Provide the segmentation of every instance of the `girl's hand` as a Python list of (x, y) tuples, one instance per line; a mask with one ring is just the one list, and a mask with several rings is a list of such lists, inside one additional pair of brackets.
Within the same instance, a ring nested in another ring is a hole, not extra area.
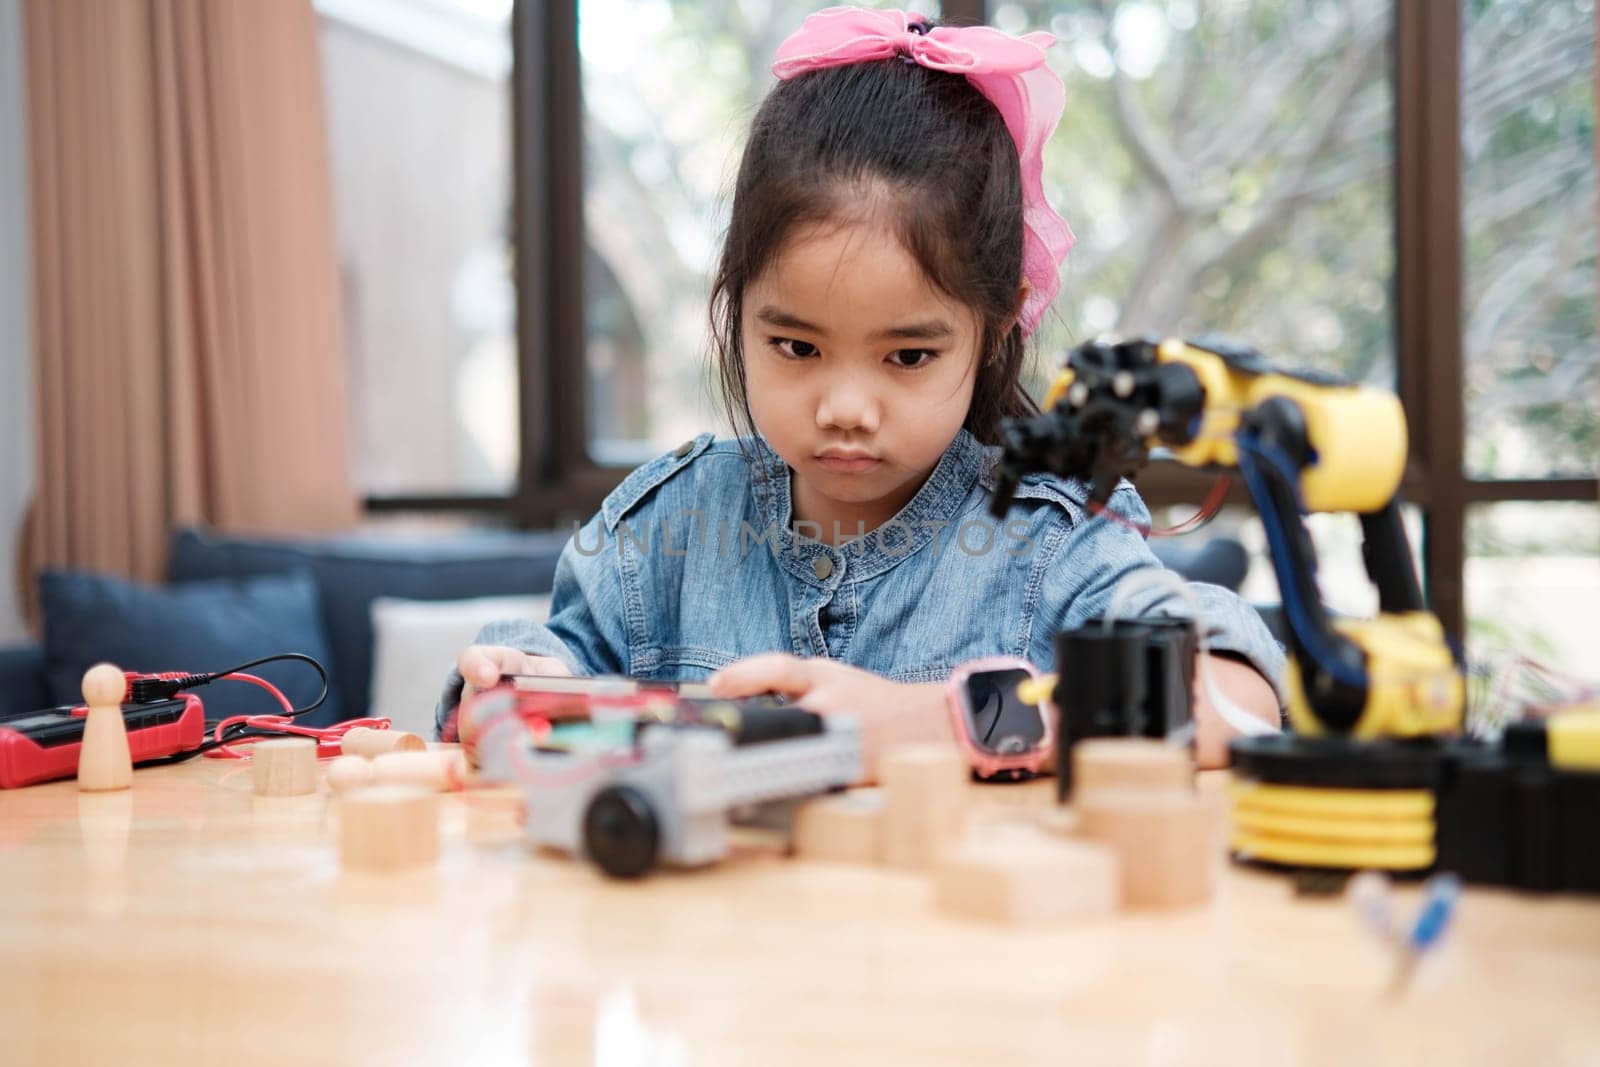
[(505, 646), (474, 645), (463, 650), (459, 656), (457, 665), (465, 683), (462, 695), (463, 700), (482, 690), (495, 686), (505, 675), (528, 674), (551, 676), (571, 676), (571, 672), (561, 660), (552, 657), (536, 656)]
[(867, 781), (876, 780), (877, 761), (888, 748), (903, 743), (935, 741), (954, 743), (942, 683), (910, 684), (893, 682), (871, 672), (826, 658), (804, 658), (782, 653), (769, 653), (742, 659), (714, 673), (707, 681), (712, 694), (725, 700), (771, 693), (781, 694), (798, 705), (823, 714), (851, 713), (861, 720)]
[[(1281, 722), (1277, 695), (1270, 682), (1253, 667), (1229, 656), (1209, 654), (1208, 663), (1214, 682), (1228, 699), (1250, 714), (1276, 726)], [(1193, 691), (1193, 704), (1195, 724), (1195, 756), (1200, 769), (1223, 768), (1229, 766), (1228, 742), (1238, 734), (1215, 710), (1197, 669)]]

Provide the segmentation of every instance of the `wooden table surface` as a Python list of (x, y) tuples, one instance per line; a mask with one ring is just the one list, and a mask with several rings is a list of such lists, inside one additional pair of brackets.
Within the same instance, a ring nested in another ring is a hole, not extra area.
[[(391, 877), (342, 873), (336, 850), (336, 807), (326, 794), (285, 800), (253, 797), (248, 768), (199, 758), (185, 765), (137, 772), (132, 792), (81, 795), (71, 781), (0, 793), (0, 1063), (27, 1063), (558, 1063), (1091, 1063), (1600, 1064), (1600, 901), (1469, 889), (1445, 944), (1422, 964), (1404, 998), (1382, 996), (1391, 967), (1342, 899), (1296, 899), (1286, 878), (1231, 867), (1213, 904), (1183, 913), (1128, 914), (1090, 925), (1029, 931), (946, 917), (934, 908), (928, 881), (907, 872), (802, 863), (751, 843), (717, 868), (613, 884), (584, 864), (528, 851), (503, 806), (486, 797), (445, 797), (442, 859), (436, 867)], [(1044, 802), (1049, 786), (972, 788), (983, 817)], [(1399, 893), (1406, 917), (1417, 907), (1415, 887)]]

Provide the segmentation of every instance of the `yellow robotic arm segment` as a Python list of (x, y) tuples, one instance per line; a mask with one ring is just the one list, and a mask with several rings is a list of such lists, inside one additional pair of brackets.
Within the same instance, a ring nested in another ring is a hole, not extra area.
[(1192, 467), (1235, 467), (1239, 459), (1234, 439), (1244, 417), (1269, 398), (1284, 398), (1299, 408), (1313, 455), (1300, 474), (1300, 496), (1307, 510), (1314, 512), (1372, 512), (1383, 508), (1399, 489), (1407, 452), (1406, 421), (1397, 395), (1365, 386), (1322, 382), (1280, 373), (1241, 368), (1216, 353), (1176, 339), (1166, 339), (1157, 348), (1157, 361), (1182, 364), (1193, 371), (1207, 400), (1193, 443), (1172, 448), (1176, 461)]
[[(1403, 410), (1394, 394), (1313, 374), (1280, 372), (1255, 351), (1223, 340), (1097, 340), (1075, 348), (1049, 392), (1040, 417), (1008, 423), (993, 511), (1003, 516), (1014, 481), (1033, 469), (1089, 480), (1095, 500), (1105, 501), (1121, 477), (1134, 477), (1156, 446), (1166, 447), (1177, 461), (1191, 467), (1238, 469), (1246, 478), (1264, 523), (1290, 626), (1290, 668), (1287, 679), (1291, 720), (1301, 734), (1333, 734), (1360, 739), (1422, 736), (1456, 731), (1461, 723), (1465, 688), (1454, 655), (1420, 591), (1396, 500), (1408, 448)], [(1301, 510), (1356, 512), (1365, 536), (1363, 559), (1380, 595), (1380, 615), (1371, 621), (1333, 619), (1320, 600), (1313, 545), (1300, 520)]]

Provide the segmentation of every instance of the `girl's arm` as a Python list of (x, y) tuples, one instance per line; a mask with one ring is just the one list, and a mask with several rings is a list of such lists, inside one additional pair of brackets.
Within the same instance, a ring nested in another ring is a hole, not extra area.
[[(1039, 560), (1041, 593), (1028, 632), (1028, 658), (1043, 669), (1053, 669), (1055, 632), (1086, 626), (1108, 614), (1119, 585), (1130, 580), (1137, 585), (1139, 572), (1163, 567), (1134, 525), (1150, 525), (1150, 515), (1135, 490), (1126, 484), (1111, 496), (1107, 508), (1129, 521), (1079, 519), (1073, 523), (1053, 557)], [(1208, 665), (1218, 686), (1231, 702), (1270, 723), (1281, 724), (1281, 682), (1285, 661), (1284, 653), (1254, 608), (1226, 588), (1202, 583), (1187, 583), (1207, 631)], [(1226, 744), (1235, 734), (1212, 707), (1197, 672), (1195, 707), (1197, 757), (1202, 767), (1224, 766), (1227, 761)], [(1118, 608), (1118, 618), (1134, 619), (1147, 616), (1192, 617), (1192, 604), (1158, 582), (1141, 585)]]
[[(530, 673), (585, 675), (626, 674), (626, 640), (621, 582), (613, 542), (607, 540), (602, 516), (598, 514), (563, 549), (554, 575), (551, 618), (544, 624), (525, 619), (493, 621), (480, 630), (472, 645), (514, 649), (534, 659), (523, 663)], [(436, 727), (441, 730), (462, 698), (464, 682), (459, 665), (449, 673), (436, 710)], [(599, 552), (579, 552), (577, 545), (603, 545)], [(483, 687), (481, 677), (473, 679), (476, 686)]]
[[(918, 742), (955, 743), (946, 702), (945, 683), (900, 684), (863, 669), (832, 660), (771, 653), (745, 658), (713, 674), (708, 681), (714, 695), (728, 699), (778, 692), (808, 709), (826, 714), (846, 712), (859, 716), (863, 724), (867, 781), (876, 781), (876, 766), (883, 753), (897, 745)], [(1277, 724), (1279, 713), (1277, 695), (1270, 683), (1247, 663), (1223, 654), (1208, 657), (1213, 679), (1228, 699), (1265, 721)], [(1197, 680), (1194, 702), (1196, 726), (1196, 759), (1201, 770), (1227, 766), (1227, 744), (1236, 732), (1215, 712)]]
[[(1206, 659), (1212, 678), (1224, 697), (1253, 716), (1273, 725), (1281, 725), (1281, 712), (1278, 695), (1272, 684), (1250, 662), (1228, 654), (1210, 653)], [(1212, 706), (1206, 687), (1201, 682), (1197, 673), (1193, 701), (1195, 728), (1195, 755), (1200, 770), (1227, 767), (1229, 760), (1227, 744), (1237, 733)]]

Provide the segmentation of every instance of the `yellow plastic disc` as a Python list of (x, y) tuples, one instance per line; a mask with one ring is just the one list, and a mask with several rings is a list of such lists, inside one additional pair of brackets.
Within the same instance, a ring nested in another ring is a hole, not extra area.
[(1312, 818), (1269, 811), (1254, 811), (1241, 809), (1234, 812), (1234, 825), (1244, 832), (1290, 838), (1352, 843), (1387, 844), (1432, 844), (1435, 832), (1433, 823), (1426, 819), (1405, 819)]
[(1231, 847), (1245, 858), (1295, 865), (1341, 868), (1371, 868), (1391, 870), (1422, 870), (1432, 865), (1435, 855), (1434, 844), (1382, 844), (1317, 841), (1253, 833), (1235, 826), (1231, 836)]
[(1413, 820), (1434, 818), (1434, 794), (1427, 790), (1366, 790), (1277, 785), (1250, 781), (1234, 781), (1229, 789), (1235, 811), (1254, 811), (1313, 817), (1331, 816), (1365, 819)]

